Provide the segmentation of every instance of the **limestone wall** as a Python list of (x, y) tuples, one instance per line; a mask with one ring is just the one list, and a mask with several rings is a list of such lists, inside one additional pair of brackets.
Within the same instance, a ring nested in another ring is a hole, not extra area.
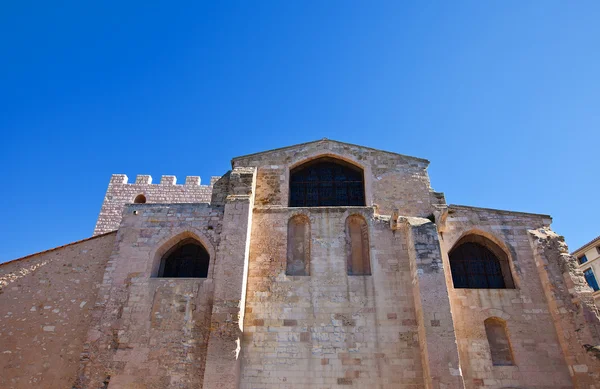
[(159, 184), (152, 184), (152, 177), (148, 175), (138, 175), (134, 183), (128, 183), (128, 177), (123, 174), (115, 174), (111, 177), (95, 228), (94, 235), (116, 230), (119, 226), (124, 206), (133, 203), (137, 195), (143, 195), (148, 203), (211, 203), (212, 186), (221, 177), (211, 177), (210, 185), (201, 185), (199, 176), (187, 176), (184, 185), (178, 184), (175, 176), (162, 176)]
[[(529, 240), (528, 230), (549, 225), (551, 220), (548, 216), (457, 206), (450, 206), (445, 224), (441, 229), (441, 243), (446, 276), (459, 351), (460, 360), (466, 388), (492, 388), (515, 387), (540, 388), (572, 388), (573, 386), (557, 336), (549, 306), (545, 296), (534, 258), (534, 253)], [(516, 289), (454, 289), (451, 274), (448, 253), (460, 238), (470, 233), (487, 237), (499, 246), (508, 254), (513, 278)], [(515, 362), (515, 366), (493, 366), (483, 320), (495, 316), (505, 321), (508, 335)]]
[[(215, 255), (220, 239), (223, 213), (223, 207), (212, 207), (207, 204), (133, 204), (125, 207), (121, 224), (117, 233), (115, 249), (108, 263), (94, 315), (94, 321), (87, 335), (86, 352), (82, 355), (77, 388), (97, 388), (108, 382), (111, 388), (133, 387), (180, 388), (202, 387), (213, 302)], [(161, 257), (174, 245), (189, 236), (201, 242), (210, 254), (210, 265), (207, 278), (156, 278)]]
[(233, 166), (257, 166), (256, 206), (288, 206), (289, 196), (289, 173), (290, 169), (306, 161), (325, 156), (339, 158), (364, 169), (366, 206), (378, 205), (380, 214), (391, 214), (394, 209), (399, 209), (400, 214), (410, 216), (426, 216), (432, 213), (432, 199), (429, 178), (426, 170), (429, 162), (426, 160), (349, 144), (327, 140), (323, 140), (236, 158), (232, 162)]
[[(255, 208), (252, 227), (244, 335), (242, 345), (242, 363), (241, 388), (327, 388), (342, 385), (357, 387), (404, 388), (423, 388), (423, 375), (413, 292), (408, 254), (406, 233), (389, 229), (389, 220), (378, 219), (370, 207), (320, 207), (316, 208)], [(288, 220), (296, 214), (303, 214), (310, 219), (310, 276), (286, 276), (287, 234)], [(347, 275), (347, 244), (345, 230), (346, 217), (353, 214), (363, 215), (367, 221), (369, 237), (372, 275), (352, 276)]]
[(51, 389), (71, 388), (76, 380), (80, 356), (92, 318), (91, 312), (95, 305), (98, 288), (102, 281), (105, 267), (113, 247), (115, 235), (111, 233), (54, 249), (0, 265), (0, 387), (8, 389), (37, 387)]

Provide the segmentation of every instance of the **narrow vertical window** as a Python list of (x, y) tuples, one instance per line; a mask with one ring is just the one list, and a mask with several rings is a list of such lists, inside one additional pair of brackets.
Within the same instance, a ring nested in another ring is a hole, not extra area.
[(506, 329), (506, 325), (504, 321), (496, 318), (489, 318), (484, 321), (485, 329), (490, 349), (492, 362), (495, 366), (507, 366), (514, 365), (514, 362)]
[(286, 274), (292, 276), (306, 276), (310, 275), (310, 222), (307, 216), (303, 215), (296, 215), (289, 220), (288, 225), (287, 248), (287, 257)]
[(348, 275), (370, 275), (371, 271), (369, 249), (369, 241), (368, 226), (364, 218), (358, 215), (351, 215), (346, 220), (346, 235), (348, 252), (347, 263), (347, 267)]

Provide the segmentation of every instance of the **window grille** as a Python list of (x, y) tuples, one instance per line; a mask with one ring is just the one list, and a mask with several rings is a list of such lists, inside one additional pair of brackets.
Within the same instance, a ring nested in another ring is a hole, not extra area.
[(467, 241), (460, 244), (452, 250), (449, 256), (453, 283), (455, 288), (499, 289), (510, 288), (514, 287), (508, 264), (507, 258), (500, 259), (492, 250), (480, 243), (472, 241)]
[(178, 244), (166, 253), (162, 258), (159, 273), (159, 277), (172, 278), (207, 278), (210, 257), (205, 248), (193, 239), (186, 239)]
[(365, 206), (364, 182), (364, 175), (362, 170), (345, 162), (326, 157), (309, 162), (294, 169), (290, 173), (290, 207), (344, 206)]

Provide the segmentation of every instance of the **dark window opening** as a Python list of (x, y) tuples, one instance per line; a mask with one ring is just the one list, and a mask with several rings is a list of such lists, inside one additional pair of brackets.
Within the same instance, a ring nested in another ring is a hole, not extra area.
[(180, 242), (166, 253), (163, 257), (161, 261), (158, 277), (173, 278), (207, 278), (210, 257), (206, 249), (195, 240), (190, 238)]
[(134, 200), (134, 203), (139, 204), (147, 203), (146, 202), (146, 198), (143, 194), (139, 194)]
[(290, 171), (290, 207), (346, 206), (365, 206), (364, 177), (362, 169), (334, 158), (324, 157), (306, 163)]
[(578, 258), (579, 264), (583, 264), (587, 262), (588, 260), (586, 256), (587, 255), (582, 255), (582, 256)]
[(449, 255), (451, 271), (454, 288), (498, 289), (514, 288), (514, 283), (511, 274), (507, 255), (496, 244), (481, 236), (467, 236), (459, 241), (452, 250)]

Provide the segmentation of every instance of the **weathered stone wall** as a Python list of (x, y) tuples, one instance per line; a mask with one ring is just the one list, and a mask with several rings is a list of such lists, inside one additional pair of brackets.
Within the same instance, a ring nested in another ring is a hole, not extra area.
[[(573, 387), (553, 322), (548, 303), (544, 294), (529, 238), (528, 230), (549, 225), (551, 221), (548, 216), (457, 206), (449, 206), (447, 219), (440, 227), (443, 258), (455, 329), (459, 347), (460, 360), (466, 388), (492, 388), (515, 387), (540, 388), (569, 388)], [(454, 289), (451, 275), (448, 254), (458, 240), (468, 233), (484, 236), (500, 246), (508, 255), (513, 278), (516, 289)], [(505, 321), (515, 361), (515, 366), (493, 366), (483, 321), (491, 317), (496, 317)]]
[(92, 318), (91, 311), (95, 305), (98, 288), (102, 280), (105, 267), (113, 247), (115, 234), (111, 233), (30, 256), (0, 265), (0, 388), (33, 388), (62, 389), (71, 387), (76, 378), (80, 355)]
[[(350, 385), (357, 387), (402, 388), (423, 388), (423, 375), (411, 275), (405, 232), (390, 230), (389, 220), (376, 218), (373, 207), (265, 208), (256, 207), (254, 211), (252, 227), (244, 336), (242, 346), (242, 371), (241, 388), (326, 388)], [(286, 276), (287, 234), (289, 218), (302, 213), (309, 218), (311, 235), (310, 276)], [(348, 244), (345, 232), (346, 218), (355, 214), (362, 215), (367, 220), (369, 237), (372, 275), (350, 277), (347, 273), (347, 256)]]
[(187, 176), (184, 185), (176, 185), (176, 176), (162, 176), (159, 184), (152, 184), (152, 177), (148, 175), (138, 175), (135, 182), (130, 184), (126, 175), (122, 174), (114, 174), (111, 178), (94, 231), (94, 235), (116, 230), (119, 226), (123, 210), (126, 204), (132, 204), (138, 195), (144, 195), (147, 203), (210, 203), (213, 186), (221, 177), (211, 177), (210, 185), (200, 185), (200, 176)]
[[(202, 387), (213, 304), (214, 279), (216, 248), (219, 244), (222, 229), (223, 207), (213, 207), (207, 204), (133, 204), (125, 207), (121, 224), (117, 233), (115, 249), (108, 263), (100, 292), (101, 297), (95, 306), (93, 323), (88, 334), (76, 388), (97, 388), (108, 382), (111, 387), (185, 388)], [(178, 242), (189, 237), (199, 240), (211, 255), (207, 279), (156, 278), (161, 257)]]
[(437, 201), (431, 193), (429, 178), (426, 170), (429, 162), (426, 160), (349, 144), (327, 140), (323, 140), (236, 158), (232, 160), (233, 167), (244, 166), (257, 166), (256, 206), (278, 206), (287, 207), (289, 199), (289, 173), (290, 169), (309, 160), (326, 156), (338, 158), (364, 169), (366, 206), (377, 205), (379, 214), (391, 214), (394, 209), (398, 209), (400, 214), (410, 216), (426, 216), (432, 213), (432, 202)]
[(594, 389), (600, 387), (600, 319), (598, 309), (593, 299), (592, 290), (587, 284), (575, 258), (569, 254), (563, 238), (547, 228), (539, 228), (529, 231), (531, 245), (534, 251), (534, 259), (542, 282), (543, 290), (548, 302), (553, 321), (566, 362), (576, 387)]

